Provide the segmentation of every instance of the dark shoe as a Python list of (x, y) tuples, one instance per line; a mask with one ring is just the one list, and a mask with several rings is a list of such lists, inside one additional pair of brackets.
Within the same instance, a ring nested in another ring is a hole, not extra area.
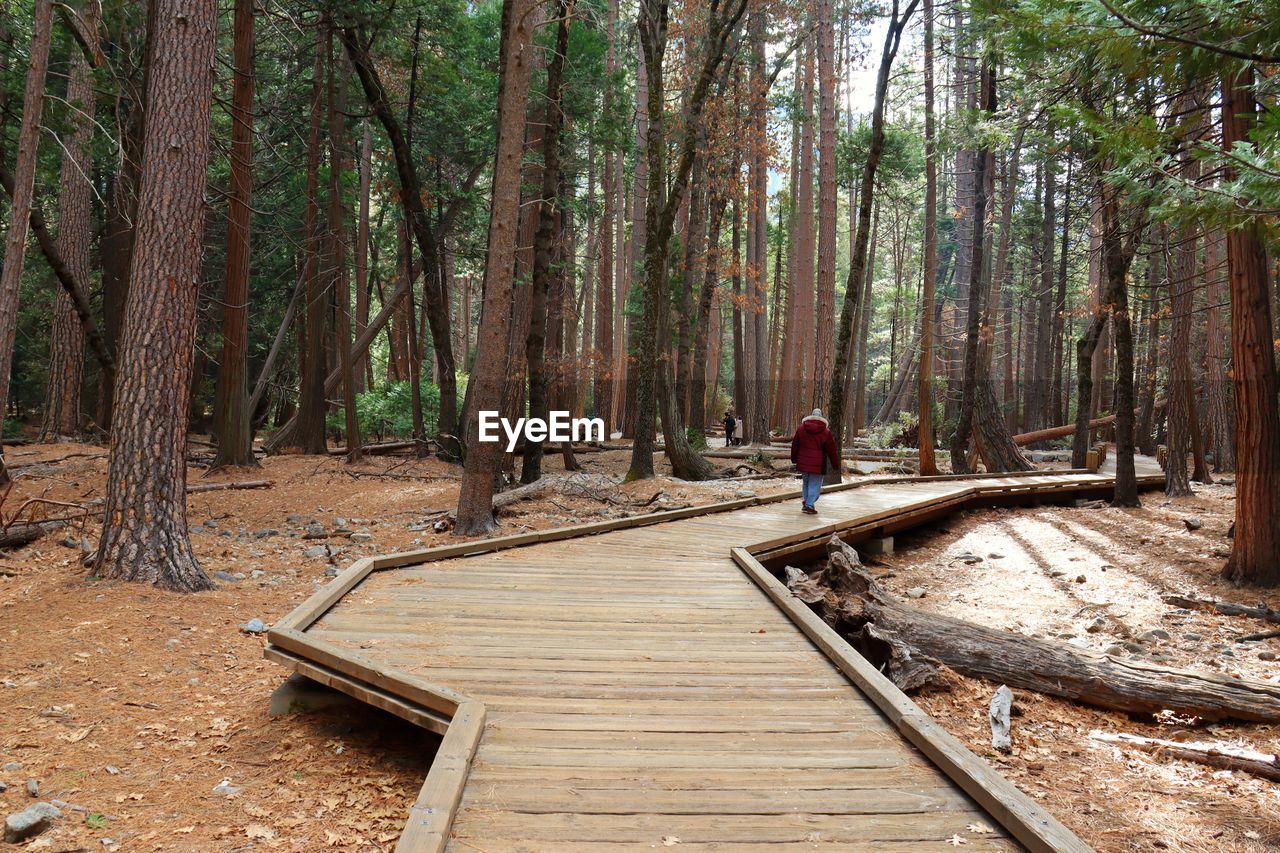
[(802, 507), (802, 512), (809, 514), (817, 514), (817, 509), (811, 506), (806, 505)]

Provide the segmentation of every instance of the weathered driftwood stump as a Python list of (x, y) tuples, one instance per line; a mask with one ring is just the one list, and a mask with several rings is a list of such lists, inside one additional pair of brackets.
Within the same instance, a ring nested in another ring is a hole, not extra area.
[(959, 673), (1105, 708), (1149, 715), (1167, 710), (1208, 719), (1230, 718), (1271, 722), (1280, 720), (1280, 684), (1166, 667), (1143, 661), (1124, 659), (988, 627), (913, 607), (884, 590), (862, 566), (855, 550), (834, 536), (829, 543), (829, 562), (816, 576), (788, 567), (785, 574), (788, 587), (904, 691), (915, 690), (937, 677), (940, 662)]

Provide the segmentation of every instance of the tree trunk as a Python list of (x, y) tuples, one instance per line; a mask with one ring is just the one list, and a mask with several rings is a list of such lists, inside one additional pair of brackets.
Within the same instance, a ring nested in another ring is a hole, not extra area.
[[(372, 155), (372, 133), (365, 122), (362, 128), (362, 139), (359, 166), (359, 208), (354, 262), (356, 295), (356, 314), (354, 328), (355, 337), (359, 338), (369, 324), (371, 288), (369, 273), (370, 204)], [(373, 384), (371, 360), (366, 353), (357, 358), (353, 369), (357, 392), (362, 392)], [(463, 353), (463, 362), (465, 367), (465, 348), (460, 347)]]
[(347, 74), (339, 75), (339, 68), (345, 68), (334, 54), (332, 22), (328, 22), (327, 33), (329, 62), (327, 90), (329, 152), (329, 195), (328, 222), (334, 293), (337, 305), (335, 314), (338, 355), (343, 390), (344, 434), (347, 447), (346, 460), (348, 464), (360, 461), (362, 443), (356, 407), (356, 381), (355, 364), (351, 349), (351, 300), (346, 258), (347, 252), (342, 199), (342, 180), (347, 138), (343, 117), (346, 111)]
[[(90, 280), (91, 219), (90, 215), (92, 166), (89, 149), (94, 130), (89, 118), (95, 114), (95, 97), (89, 65), (80, 51), (72, 51), (66, 99), (80, 111), (72, 117), (74, 128), (64, 143), (59, 188), (58, 252), (77, 284), (82, 286)], [(72, 295), (64, 288), (59, 288), (56, 298), (50, 340), (49, 378), (40, 436), (41, 441), (57, 442), (60, 436), (77, 436), (81, 427), (80, 397), (83, 374), (84, 331)], [(97, 51), (97, 5), (90, 2), (85, 5), (86, 19), (85, 33), (92, 51)]]
[(1234, 421), (1231, 403), (1231, 387), (1228, 375), (1228, 356), (1224, 353), (1221, 303), (1226, 297), (1223, 291), (1225, 239), (1221, 230), (1214, 228), (1205, 235), (1205, 267), (1207, 311), (1205, 333), (1206, 341), (1204, 363), (1207, 432), (1214, 457), (1214, 470), (1220, 473), (1234, 471), (1236, 467)]
[[(529, 417), (546, 420), (548, 416), (548, 380), (546, 368), (546, 347), (549, 279), (552, 274), (552, 254), (558, 223), (558, 190), (560, 183), (560, 141), (563, 113), (561, 108), (565, 57), (568, 50), (569, 31), (575, 0), (558, 0), (556, 13), (557, 25), (556, 45), (547, 68), (546, 117), (542, 140), (542, 183), (537, 205), (537, 229), (534, 237), (531, 282), (531, 303), (530, 324), (525, 346), (528, 379)], [(522, 457), (522, 483), (532, 483), (542, 476), (543, 443), (535, 440)]]
[[(834, 0), (818, 0), (818, 51), (819, 140), (817, 286), (816, 334), (813, 343), (814, 351), (808, 383), (811, 390), (811, 402), (814, 407), (821, 405), (824, 393), (839, 384), (832, 376), (840, 355), (832, 350), (837, 345), (833, 330), (835, 323), (835, 291), (837, 240), (837, 174), (836, 151), (837, 140), (834, 61)], [(854, 283), (853, 306), (849, 305), (850, 295), (846, 290), (846, 310), (857, 307), (859, 286), (863, 279), (861, 272), (856, 276), (851, 270), (848, 281)], [(883, 114), (882, 93), (878, 80), (876, 107), (879, 114)], [(886, 62), (891, 65), (897, 44)], [(883, 55), (881, 75), (887, 74)], [(863, 187), (867, 185), (864, 166)], [(871, 209), (865, 204), (863, 216)], [(846, 325), (852, 325), (852, 316)], [(841, 432), (833, 429), (838, 437)]]
[(324, 350), (326, 303), (320, 272), (321, 238), (318, 221), (319, 172), (321, 156), (321, 126), (324, 84), (324, 52), (323, 31), (317, 28), (310, 107), (311, 111), (307, 153), (303, 226), (307, 289), (305, 319), (305, 333), (302, 337), (303, 354), (296, 427), (289, 436), (291, 442), (306, 454), (323, 455), (327, 453), (325, 427), (326, 397), (324, 385), (325, 369)]
[[(1274, 355), (1272, 317), (1263, 226), (1255, 217), (1227, 233), (1226, 251), (1232, 314), (1231, 333), (1233, 365), (1232, 375), (1235, 407), (1237, 460), (1235, 533), (1230, 557), (1224, 568), (1224, 575), (1234, 583), (1267, 586), (1280, 585), (1280, 481), (1280, 410), (1276, 407), (1280, 387)], [(1249, 133), (1257, 120), (1257, 98), (1252, 70), (1228, 75), (1222, 83), (1223, 148), (1229, 150), (1238, 143), (1249, 143)], [(1234, 170), (1228, 167), (1226, 180), (1234, 180)]]
[[(36, 0), (33, 17), (33, 36), (29, 51), (24, 97), (15, 164), (14, 182), (5, 243), (3, 265), (0, 269), (0, 424), (8, 415), (10, 381), (17, 327), (20, 289), (33, 204), (39, 137), (49, 56), (52, 20), (52, 0)], [(3, 455), (0, 447), (0, 485), (9, 481), (3, 467)]]
[(191, 380), (191, 357), (196, 327), (204, 217), (217, 12), (215, 0), (153, 0), (153, 52), (147, 74), (147, 110), (136, 240), (131, 266), (127, 324), (122, 342), (103, 528), (94, 571), (103, 577), (150, 583), (183, 592), (212, 588), (191, 550), (186, 518), (185, 415)]
[(918, 375), (918, 429), (919, 473), (923, 476), (937, 475), (933, 414), (934, 307), (936, 300), (935, 281), (938, 267), (937, 248), (937, 163), (938, 155), (935, 136), (934, 98), (934, 0), (924, 0), (924, 95), (925, 124), (924, 131), (925, 165), (924, 234), (922, 283), (923, 291), (920, 324), (920, 357)]
[(254, 455), (247, 382), (248, 310), (251, 256), (252, 174), (252, 149), (254, 110), (254, 0), (236, 0), (234, 8), (233, 39), (234, 71), (231, 113), (230, 186), (227, 220), (227, 239), (221, 349), (215, 405), (218, 441), (218, 449), (212, 468), (235, 467), (260, 467)]
[[(843, 435), (846, 403), (845, 385), (848, 377), (850, 349), (854, 320), (860, 302), (861, 284), (865, 275), (867, 249), (870, 236), (870, 222), (876, 171), (884, 149), (884, 116), (890, 72), (899, 47), (902, 32), (917, 7), (918, 0), (913, 0), (899, 13), (897, 0), (895, 0), (883, 47), (877, 76), (876, 91), (871, 126), (871, 139), (861, 177), (857, 231), (838, 331), (834, 365), (828, 389), (828, 415), (831, 432), (836, 436)], [(828, 481), (838, 481), (841, 473), (834, 469), (828, 473)]]
[(492, 500), (502, 449), (498, 443), (478, 441), (479, 412), (502, 410), (512, 303), (516, 245), (515, 236), (519, 215), (525, 113), (533, 60), (532, 14), (537, 0), (504, 0), (501, 37), (496, 161), (493, 174), (487, 262), (484, 270), (483, 306), (470, 389), (471, 402), (464, 431), (466, 458), (454, 531), (455, 535), (484, 535), (495, 528)]

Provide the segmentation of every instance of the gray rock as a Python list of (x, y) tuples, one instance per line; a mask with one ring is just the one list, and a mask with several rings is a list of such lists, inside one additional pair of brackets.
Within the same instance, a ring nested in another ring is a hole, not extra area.
[(31, 778), (27, 778), (25, 787), (27, 794), (33, 798), (38, 798), (40, 791), (40, 786), (38, 780)]
[(1270, 651), (1262, 651), (1258, 653), (1258, 659), (1264, 661), (1275, 661), (1277, 658), (1277, 653)]
[(3, 687), (6, 689), (16, 689), (18, 685), (11, 680), (7, 679), (3, 681)]
[(1118, 644), (1112, 644), (1104, 649), (1104, 654), (1111, 655), (1120, 655), (1124, 653), (1124, 647)]
[(1229, 649), (1223, 649), (1218, 652), (1220, 656), (1234, 657), (1235, 653)]
[(325, 545), (320, 545), (316, 546), (310, 547), (303, 551), (303, 556), (312, 559), (323, 558), (327, 558), (328, 554), (328, 547)]
[(22, 770), (24, 765), (21, 762), (12, 761), (5, 763), (1, 769), (6, 772), (16, 772)]
[(1090, 623), (1086, 627), (1086, 632), (1091, 634), (1101, 632), (1106, 625), (1106, 620), (1101, 617), (1097, 617)]
[(215, 521), (210, 519), (203, 522), (203, 526), (210, 529), (217, 529), (218, 525)]
[(292, 524), (297, 523), (301, 521), (301, 517), (297, 515), (292, 515), (292, 514), (286, 517), (286, 522)]
[(351, 529), (344, 526), (338, 526), (333, 529), (332, 535), (337, 536), (350, 536), (354, 531)]
[(71, 548), (79, 548), (79, 541), (73, 536), (64, 536), (58, 543), (64, 547)]
[(343, 517), (336, 517), (334, 520), (335, 525), (339, 527), (344, 527), (348, 524), (348, 520)]
[(923, 588), (917, 587), (906, 589), (906, 594), (909, 598), (918, 599), (925, 597), (926, 592)]
[(264, 571), (255, 569), (250, 574), (251, 578), (256, 579), (263, 577), (267, 573)]
[(326, 538), (328, 535), (323, 525), (312, 523), (305, 526), (303, 539), (313, 539)]
[(1189, 531), (1195, 531), (1200, 529), (1203, 527), (1203, 523), (1201, 519), (1197, 517), (1189, 517), (1183, 519), (1183, 523)]
[(271, 537), (279, 535), (280, 531), (274, 528), (266, 528), (254, 532), (254, 537), (259, 539)]
[(1075, 583), (1080, 584), (1084, 584), (1087, 580), (1086, 576), (1082, 574), (1083, 575), (1078, 575), (1075, 579)]
[(744, 499), (754, 497), (756, 496), (756, 492), (749, 489), (740, 489), (734, 492), (735, 498)]
[(207, 531), (203, 526), (199, 524), (189, 526), (189, 532), (192, 534), (202, 534)]
[(1145, 647), (1140, 643), (1132, 641), (1128, 641), (1122, 644), (1127, 651), (1134, 653), (1141, 653), (1145, 651)]
[(372, 542), (374, 538), (372, 535), (366, 532), (351, 532), (348, 537), (352, 542), (363, 543)]
[(964, 553), (953, 559), (953, 562), (961, 562), (970, 565), (974, 565), (983, 561), (983, 558), (977, 555), (970, 553)]
[(249, 634), (261, 634), (266, 632), (266, 627), (262, 620), (258, 618), (254, 618), (240, 626), (240, 630), (244, 633)]
[(326, 577), (337, 577), (340, 573), (339, 568), (330, 566), (330, 567), (325, 569), (325, 573), (324, 573)]
[(32, 805), (21, 811), (7, 817), (5, 823), (4, 839), (6, 843), (16, 844), (41, 834), (52, 826), (53, 820), (61, 816), (61, 812), (52, 804), (41, 802)]
[(1183, 639), (1190, 641), (1198, 641), (1202, 639), (1202, 635), (1198, 633), (1194, 632), (1188, 632), (1183, 635)]
[(240, 787), (231, 785), (230, 779), (223, 779), (219, 784), (212, 789), (213, 793), (225, 796), (233, 796), (241, 791)]
[(171, 651), (179, 647), (181, 642), (176, 638), (172, 638), (166, 641), (165, 648), (166, 650)]
[(7, 784), (3, 782), (0, 782), (0, 794), (7, 792)]
[(1162, 629), (1153, 629), (1141, 633), (1135, 638), (1141, 642), (1153, 642), (1157, 640), (1170, 640), (1170, 634), (1166, 631)]
[(232, 574), (225, 571), (219, 570), (214, 573), (215, 579), (230, 583), (236, 583), (239, 579)]

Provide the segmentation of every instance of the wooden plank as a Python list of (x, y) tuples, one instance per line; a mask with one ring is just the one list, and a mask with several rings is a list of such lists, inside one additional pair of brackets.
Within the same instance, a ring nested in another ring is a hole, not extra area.
[(1089, 851), (1088, 846), (1001, 775), (938, 726), (890, 681), (863, 658), (744, 549), (736, 547), (732, 553), (735, 561), (846, 675), (866, 695), (871, 699), (902, 732), (1019, 841), (1032, 851)]
[(444, 734), (449, 727), (449, 719), (429, 709), (418, 706), (387, 692), (346, 677), (327, 668), (317, 665), (277, 647), (268, 645), (263, 653), (266, 658), (290, 668), (294, 671), (318, 683), (340, 691), (365, 703), (389, 712), (409, 722), (439, 734)]
[(485, 709), (480, 703), (466, 702), (459, 706), (435, 756), (426, 779), (410, 811), (408, 820), (396, 846), (397, 853), (436, 853), (446, 846), (450, 829), (462, 798), (466, 780), (484, 729)]

